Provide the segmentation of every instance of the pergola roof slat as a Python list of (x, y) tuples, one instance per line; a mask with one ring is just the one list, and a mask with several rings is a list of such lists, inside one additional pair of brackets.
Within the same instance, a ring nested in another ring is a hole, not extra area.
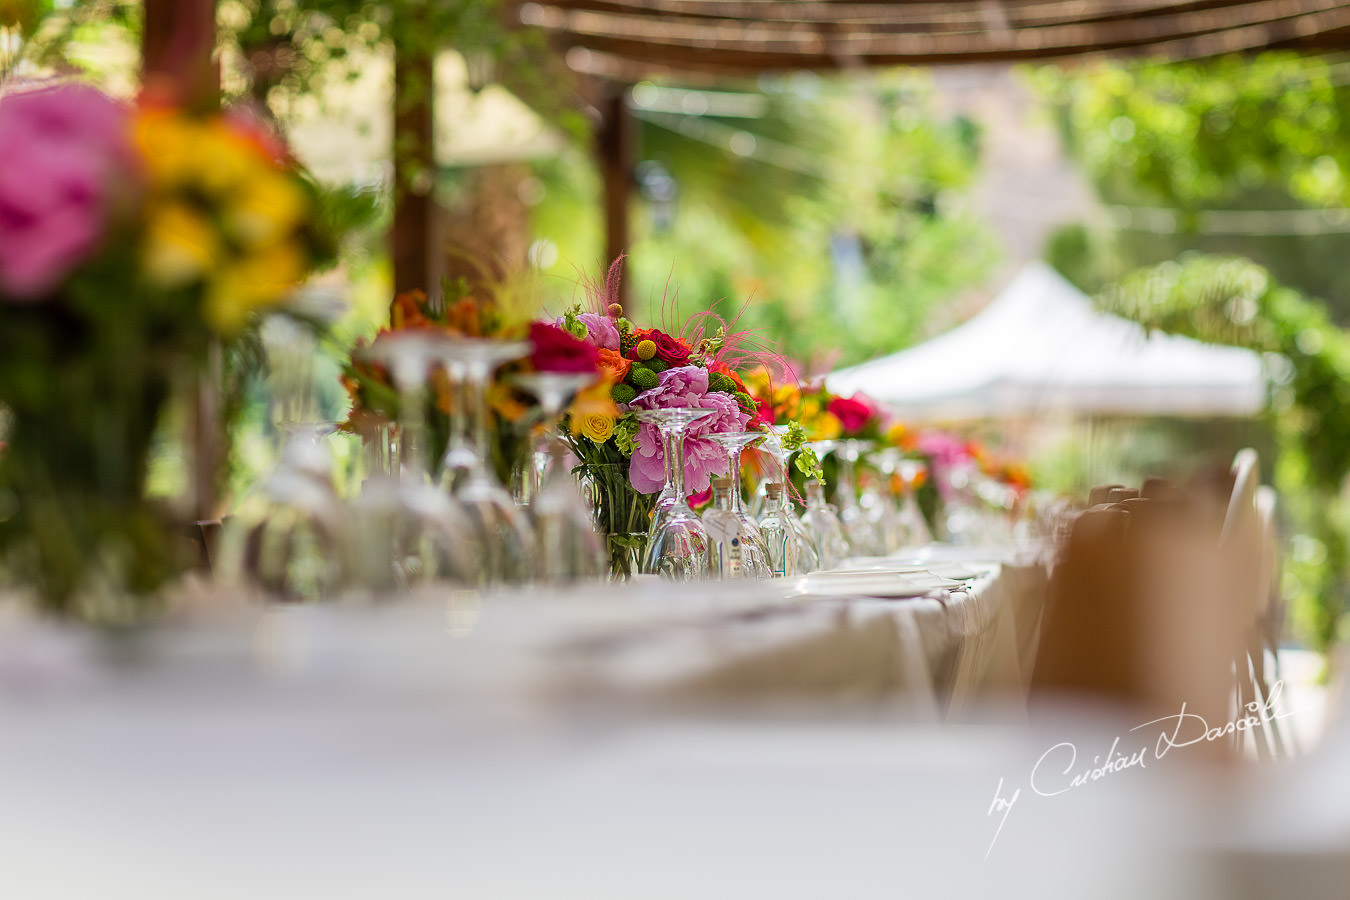
[(521, 6), (521, 21), (552, 33), (561, 43), (622, 62), (624, 67), (747, 73), (769, 70), (832, 68), (859, 65), (926, 64), (1031, 59), (1108, 52), (1192, 58), (1307, 42), (1318, 47), (1344, 46), (1350, 31), (1350, 0), (1110, 0), (956, 0), (941, 4), (926, 0), (885, 4), (810, 0), (798, 4), (769, 0), (555, 0)]

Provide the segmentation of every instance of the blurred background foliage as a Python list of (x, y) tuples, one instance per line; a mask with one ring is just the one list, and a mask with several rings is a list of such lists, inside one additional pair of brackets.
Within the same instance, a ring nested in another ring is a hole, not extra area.
[(1156, 329), (1266, 352), (1274, 382), (1268, 423), (1277, 451), (1272, 474), (1282, 500), (1289, 545), (1285, 575), (1295, 634), (1321, 648), (1336, 638), (1347, 595), (1349, 514), (1344, 487), (1350, 468), (1350, 334), (1350, 271), (1342, 264), (1350, 250), (1350, 67), (1343, 57), (1268, 53), (1252, 58), (1177, 64), (1103, 64), (1072, 70), (1045, 67), (1030, 74), (1057, 120), (1065, 146), (1092, 179), (1105, 211), (1103, 219), (1063, 227), (1047, 246), (1047, 258), (1083, 289), (1099, 294), (1102, 307)]
[[(1042, 484), (1071, 490), (1101, 480), (1131, 481), (1202, 453), (1249, 443), (1280, 450), (1274, 471), (1291, 524), (1291, 577), (1301, 635), (1321, 644), (1331, 637), (1345, 591), (1344, 471), (1350, 447), (1344, 326), (1350, 317), (1350, 103), (1350, 60), (1271, 53), (1254, 57), (1179, 64), (1096, 62), (1025, 70), (1071, 155), (1097, 191), (1099, 210), (1057, 231), (1044, 250), (1051, 263), (1110, 308), (1155, 327), (1246, 346), (1285, 358), (1268, 422), (1121, 422), (1088, 424), (1034, 460)], [(997, 240), (964, 208), (984, 150), (978, 125), (943, 110), (927, 73), (911, 70), (828, 76), (801, 74), (719, 83), (713, 92), (670, 83), (637, 85), (632, 98), (640, 134), (629, 277), (640, 318), (672, 325), (707, 307), (776, 336), (778, 350), (818, 371), (903, 348), (928, 335), (935, 310), (983, 287), (998, 258)], [(229, 99), (251, 98), (289, 127), (303, 111), (357, 84), (371, 61), (407, 51), (457, 55), (464, 70), (505, 87), (557, 133), (551, 151), (501, 163), (443, 165), (435, 175), (437, 196), (450, 217), (470, 215), (485, 184), (514, 196), (540, 303), (556, 311), (578, 297), (578, 276), (604, 270), (600, 185), (590, 145), (594, 111), (586, 94), (537, 35), (510, 29), (493, 0), (220, 0), (222, 82)], [(0, 0), (0, 79), (23, 68), (84, 73), (112, 89), (133, 86), (141, 9), (138, 0)], [(386, 176), (362, 187), (386, 192), (346, 251), (330, 287), (346, 300), (318, 368), (331, 373), (346, 346), (384, 323), (390, 290)], [(256, 383), (241, 433), (242, 483), (264, 463), (268, 417)], [(341, 394), (326, 392), (319, 414), (340, 419)], [(452, 127), (459, 109), (440, 109)]]

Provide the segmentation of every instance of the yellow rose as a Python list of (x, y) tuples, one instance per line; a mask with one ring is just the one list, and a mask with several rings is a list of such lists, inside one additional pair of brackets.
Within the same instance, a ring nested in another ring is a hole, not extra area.
[(616, 421), (613, 417), (601, 414), (587, 414), (583, 415), (572, 415), (571, 428), (574, 434), (591, 440), (597, 443), (603, 443), (613, 436)]

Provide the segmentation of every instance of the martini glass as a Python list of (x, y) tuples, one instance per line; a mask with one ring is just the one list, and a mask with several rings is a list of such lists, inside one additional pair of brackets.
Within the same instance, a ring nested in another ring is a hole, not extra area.
[(487, 392), (494, 371), (505, 363), (525, 356), (532, 350), (529, 341), (508, 341), (480, 338), (442, 338), (437, 347), (436, 359), (443, 364), (455, 383), (457, 377), (468, 418), (458, 443), (448, 442), (441, 470), (441, 484), (468, 513), (484, 551), (483, 561), (489, 583), (528, 581), (532, 574), (533, 535), (526, 517), (500, 482), (488, 461), (489, 435)]
[(469, 584), (479, 579), (481, 552), (471, 521), (431, 482), (427, 451), (426, 394), (429, 376), (442, 338), (429, 332), (405, 331), (386, 336), (365, 351), (367, 358), (386, 367), (399, 397), (399, 425), (398, 460), (368, 480), (354, 507), (354, 539), (348, 561), (358, 570), (357, 580), (367, 587), (378, 590), (443, 579)]
[[(542, 580), (553, 583), (600, 577), (606, 570), (607, 562), (604, 543), (593, 518), (590, 506), (582, 495), (576, 480), (566, 471), (565, 448), (560, 435), (549, 440), (549, 463), (542, 471), (542, 478), (531, 507), (537, 550), (535, 559), (536, 573)], [(594, 373), (555, 373), (541, 372), (518, 375), (514, 380), (517, 385), (537, 398), (544, 418), (551, 426), (557, 424), (568, 401), (579, 391), (596, 381)]]
[(653, 517), (648, 544), (642, 567), (643, 574), (657, 574), (676, 581), (690, 581), (707, 577), (710, 569), (710, 539), (701, 521), (688, 505), (684, 481), (684, 443), (688, 428), (694, 422), (711, 415), (714, 410), (676, 407), (663, 409), (637, 411), (639, 422), (658, 426), (666, 452), (667, 484), (661, 498), (671, 497), (670, 502)]
[(741, 494), (741, 459), (745, 448), (763, 440), (766, 435), (762, 432), (753, 432), (708, 434), (704, 436), (723, 447), (728, 456), (728, 475), (731, 480), (730, 493), (731, 511), (739, 521), (744, 539), (742, 543), (742, 564), (747, 577), (758, 578), (772, 578), (772, 568), (769, 562), (768, 547), (755, 521), (744, 509)]

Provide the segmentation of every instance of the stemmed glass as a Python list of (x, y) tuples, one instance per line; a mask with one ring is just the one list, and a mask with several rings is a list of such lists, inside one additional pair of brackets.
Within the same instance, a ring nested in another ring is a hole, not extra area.
[(533, 537), (527, 519), (495, 475), (489, 463), (487, 392), (493, 372), (506, 362), (524, 357), (532, 350), (529, 341), (506, 341), (493, 339), (450, 337), (439, 341), (435, 358), (444, 365), (468, 412), (468, 418), (452, 425), (451, 434), (460, 436), (448, 442), (441, 470), (441, 485), (452, 492), (457, 502), (470, 514), (483, 548), (487, 580), (493, 583), (528, 581), (532, 574)]
[[(531, 509), (537, 548), (535, 573), (547, 582), (561, 582), (601, 576), (606, 568), (605, 548), (588, 504), (582, 495), (575, 479), (566, 471), (565, 452), (561, 436), (553, 436), (549, 443), (550, 462), (543, 470), (542, 481), (534, 497)], [(537, 398), (545, 420), (552, 428), (560, 419), (565, 405), (572, 396), (595, 381), (595, 374), (538, 372), (515, 376), (514, 382)]]
[(688, 505), (684, 481), (684, 446), (687, 429), (691, 424), (712, 414), (711, 409), (672, 407), (663, 409), (637, 411), (637, 418), (642, 423), (655, 425), (659, 429), (665, 451), (667, 482), (661, 496), (662, 500), (669, 499), (665, 506), (658, 508), (653, 518), (642, 570), (644, 574), (659, 574), (672, 580), (689, 581), (707, 577), (710, 567), (710, 539), (701, 521)]
[(866, 508), (882, 553), (888, 555), (898, 551), (906, 544), (906, 528), (901, 514), (900, 495), (895, 492), (894, 486), (902, 452), (896, 447), (886, 447), (875, 456), (882, 479), (881, 489), (871, 491), (872, 501)]
[(827, 569), (838, 567), (850, 554), (850, 549), (838, 517), (832, 507), (826, 503), (822, 484), (813, 478), (806, 485), (806, 510), (802, 517), (802, 522), (820, 552), (820, 568)]
[(314, 420), (313, 385), (314, 333), (285, 316), (271, 316), (263, 323), (261, 336), (269, 364), (269, 384), (280, 447), (275, 468), (241, 503), (238, 511), (224, 521), (217, 569), (224, 579), (249, 580), (280, 600), (315, 600), (340, 589), (343, 575), (341, 565), (345, 518), (333, 481), (332, 458), (324, 439), (334, 427)]
[(874, 555), (876, 545), (871, 526), (864, 511), (858, 503), (855, 478), (856, 465), (862, 453), (871, 446), (870, 442), (849, 439), (840, 441), (835, 452), (837, 461), (835, 503), (839, 510), (839, 517), (853, 553), (857, 555)]
[[(755, 500), (760, 510), (758, 514), (761, 518), (768, 508), (767, 497), (767, 486), (771, 483), (781, 483), (785, 492), (791, 484), (788, 474), (788, 463), (787, 454), (782, 444), (782, 436), (787, 426), (774, 426), (759, 448), (770, 456), (777, 469), (776, 478), (772, 475), (762, 481), (756, 494)], [(822, 567), (820, 550), (797, 514), (793, 502), (784, 494), (782, 508), (786, 514), (787, 526), (794, 536), (799, 546), (798, 558), (801, 571), (808, 572)]]
[(755, 521), (744, 509), (741, 494), (741, 461), (744, 448), (763, 440), (766, 435), (762, 432), (754, 431), (738, 433), (720, 433), (705, 435), (706, 438), (720, 445), (728, 454), (728, 475), (731, 481), (730, 498), (732, 511), (740, 522), (744, 539), (742, 543), (742, 565), (747, 577), (758, 578), (768, 578), (772, 576), (772, 569), (768, 557), (768, 547)]
[(430, 333), (406, 331), (386, 336), (365, 350), (367, 358), (386, 367), (399, 397), (399, 460), (389, 460), (389, 471), (372, 473), (354, 507), (354, 538), (348, 561), (358, 570), (357, 581), (372, 589), (397, 587), (444, 578), (469, 583), (479, 580), (481, 547), (470, 520), (431, 482), (427, 451), (426, 393), (429, 373), (443, 338)]

